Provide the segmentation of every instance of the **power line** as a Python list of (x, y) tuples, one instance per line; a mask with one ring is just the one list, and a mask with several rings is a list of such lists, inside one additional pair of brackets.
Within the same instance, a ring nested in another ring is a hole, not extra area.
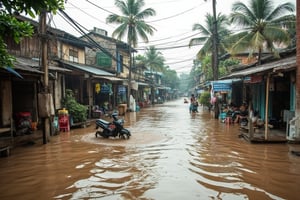
[(96, 7), (111, 14), (117, 14), (115, 13), (114, 13), (97, 5), (92, 2), (88, 0), (86, 0), (87, 2)]
[[(154, 47), (158, 50), (167, 50), (171, 49), (184, 48), (189, 47), (189, 45), (180, 45), (178, 46), (164, 47), (159, 48), (158, 46), (158, 48)], [(145, 48), (136, 48), (136, 50), (146, 50), (146, 46)], [(190, 46), (197, 46), (202, 45), (204, 44), (197, 44), (193, 45)]]
[[(59, 11), (73, 24), (75, 28), (76, 27), (75, 31), (76, 30), (82, 34), (89, 40), (92, 45), (97, 47), (98, 48), (103, 52), (109, 56), (114, 60), (117, 62), (119, 62), (117, 58), (108, 51), (94, 40), (81, 29), (80, 26), (83, 27), (83, 26), (78, 23), (74, 20), (66, 13), (62, 10), (60, 9)], [(129, 69), (129, 66), (123, 63), (123, 66)], [(143, 75), (139, 73), (138, 73), (135, 69), (135, 73), (138, 75)], [(148, 80), (151, 80), (146, 77), (144, 77), (144, 79), (150, 81)]]
[[(118, 62), (118, 59), (107, 50), (103, 47), (100, 45), (88, 35), (79, 27), (83, 26), (81, 25), (74, 20), (66, 13), (61, 9), (59, 11), (76, 27), (77, 31), (79, 30), (80, 33), (90, 41), (92, 45), (96, 46), (98, 48), (104, 53), (109, 56), (114, 60)], [(130, 68), (125, 64), (123, 65), (128, 68)]]
[(161, 21), (172, 18), (179, 16), (188, 12), (195, 9), (201, 5), (203, 5), (203, 3), (199, 4), (198, 6), (196, 6), (184, 11), (171, 16), (159, 19), (158, 20), (148, 21), (148, 23), (151, 23)]
[[(157, 47), (158, 46), (167, 44), (180, 42), (186, 39), (188, 39), (199, 34), (200, 33), (196, 33), (194, 34), (183, 38), (177, 39), (179, 40), (171, 41), (167, 42), (154, 45), (155, 46)], [(142, 47), (141, 47), (139, 48), (144, 48)]]
[[(179, 45), (175, 46), (173, 45), (169, 45), (171, 46), (166, 46), (158, 48), (156, 49), (163, 51), (171, 50), (173, 49), (186, 48), (190, 45)], [(153, 45), (154, 46), (160, 46), (168, 44), (171, 44), (179, 42), (184, 41), (184, 40), (194, 36), (198, 34), (197, 33), (192, 35), (177, 39), (175, 41), (171, 41), (159, 44)], [(196, 6), (184, 11), (174, 15), (168, 17), (168, 19), (172, 17), (177, 17), (180, 15), (182, 15), (198, 7), (203, 4), (199, 4), (201, 5)], [(104, 11), (109, 13), (114, 14), (116, 14), (109, 10), (99, 6), (92, 2), (88, 0), (86, 0), (88, 3)], [(86, 15), (93, 18), (93, 19), (97, 19), (92, 15), (74, 5), (75, 4), (70, 3), (73, 7), (84, 13)], [(142, 51), (146, 49), (147, 48), (145, 45), (144, 47), (138, 48), (135, 50), (140, 50)], [(169, 63), (171, 64), (175, 64), (179, 62), (177, 62)], [(167, 39), (171, 39), (176, 37), (170, 37)], [(99, 21), (103, 23), (103, 21), (101, 20), (97, 20)], [(164, 20), (162, 19), (158, 20), (160, 21)], [(79, 25), (84, 28), (84, 27), (77, 23)], [(202, 44), (197, 44), (197, 46), (200, 45)], [(156, 40), (159, 41), (163, 41), (161, 40)], [(74, 25), (72, 25), (73, 27), (74, 29)], [(182, 36), (182, 35), (183, 34), (179, 35)], [(183, 62), (185, 61), (180, 61)], [(174, 2), (176, 2), (175, 0)], [(188, 33), (190, 33), (189, 31)]]
[(189, 61), (193, 60), (193, 58), (188, 58), (190, 59), (187, 59), (175, 62), (171, 63), (164, 63), (167, 65), (172, 64), (176, 64)]
[(70, 2), (67, 2), (75, 8), (79, 10), (92, 18), (96, 20), (105, 24), (107, 23), (104, 21), (102, 21), (96, 18), (89, 13), (88, 13), (82, 9), (76, 6)]
[[(179, 16), (188, 12), (197, 8), (198, 7), (203, 5), (205, 3), (202, 3), (189, 9), (182, 12), (176, 14), (169, 17), (164, 18), (157, 20), (146, 22), (148, 23), (157, 22), (155, 21), (160, 21), (168, 19)], [(184, 40), (185, 39), (187, 39), (194, 36), (198, 34), (197, 32), (196, 34), (194, 34), (190, 36), (184, 38), (178, 39), (177, 40), (164, 43), (159, 44), (155, 44), (155, 46), (164, 45), (164, 44), (173, 43)], [(88, 0), (86, 0), (87, 2), (96, 7), (106, 12), (117, 15), (117, 14), (104, 8), (99, 6), (92, 2)], [(156, 41), (151, 41), (148, 43), (154, 42)], [(138, 49), (142, 49), (144, 48), (142, 47)], [(140, 43), (144, 43), (146, 42), (142, 42)], [(145, 48), (147, 48), (148, 47), (143, 47)], [(179, 35), (182, 36), (182, 35), (183, 34)], [(89, 13), (88, 15), (90, 16)], [(156, 40), (159, 41), (161, 40)], [(175, 0), (174, 2), (176, 2)]]

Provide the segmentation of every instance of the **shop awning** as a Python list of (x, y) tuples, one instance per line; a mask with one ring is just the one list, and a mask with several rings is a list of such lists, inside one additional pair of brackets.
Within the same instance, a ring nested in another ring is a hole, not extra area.
[(238, 77), (243, 77), (260, 73), (269, 71), (270, 72), (275, 72), (281, 70), (289, 70), (293, 68), (296, 68), (296, 56), (291, 57), (282, 59), (281, 59), (277, 61), (249, 68), (239, 71), (233, 72), (230, 74), (226, 76), (221, 78), (222, 79), (226, 79)]
[[(31, 74), (36, 74), (40, 75), (45, 73), (41, 71), (39, 65), (34, 61), (30, 61), (32, 60), (31, 59), (16, 57), (16, 61), (13, 62), (14, 67), (12, 68), (20, 74), (26, 73)], [(32, 62), (33, 62), (35, 63), (33, 64)]]
[(139, 86), (149, 86), (149, 84), (147, 83), (141, 82), (137, 82)]
[(68, 62), (66, 61), (60, 61), (63, 65), (70, 69), (77, 70), (88, 73), (89, 74), (99, 76), (111, 76), (111, 77), (115, 76), (115, 75), (106, 71), (100, 69), (96, 67), (91, 66), (82, 64)]
[[(38, 70), (42, 70), (42, 67), (40, 63), (38, 58), (34, 59), (25, 58), (21, 57), (16, 57), (16, 63), (14, 64), (24, 66), (29, 66), (34, 69)], [(71, 70), (64, 68), (59, 67), (52, 64), (48, 64), (48, 69), (53, 71), (66, 72), (71, 72)]]
[(122, 80), (125, 80), (114, 76), (92, 76), (95, 78), (104, 79), (114, 82), (124, 81)]
[(49, 70), (51, 70), (59, 72), (71, 72), (71, 70), (64, 68), (54, 66), (50, 65), (48, 66)]

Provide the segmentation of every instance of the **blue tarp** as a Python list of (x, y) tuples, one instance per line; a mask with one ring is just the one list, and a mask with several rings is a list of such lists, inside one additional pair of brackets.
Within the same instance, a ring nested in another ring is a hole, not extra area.
[(11, 67), (4, 67), (7, 71), (13, 74), (22, 79), (24, 79), (22, 76)]

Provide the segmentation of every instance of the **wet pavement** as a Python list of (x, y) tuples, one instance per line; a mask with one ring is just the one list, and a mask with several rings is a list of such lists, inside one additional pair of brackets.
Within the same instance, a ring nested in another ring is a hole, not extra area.
[(109, 200), (134, 199), (150, 200), (155, 199), (173, 200), (182, 199), (260, 199), (298, 199), (300, 192), (300, 157), (290, 153), (292, 151), (300, 151), (300, 144), (251, 144), (238, 137), (240, 128), (236, 125), (227, 125), (216, 120), (207, 110), (199, 109), (199, 113), (189, 114), (187, 105), (182, 99), (144, 108), (139, 112), (125, 113), (125, 127), (131, 131), (132, 136), (129, 140), (96, 138), (94, 124), (86, 128), (73, 129), (69, 132), (62, 132), (56, 136), (51, 137), (51, 142), (43, 146), (42, 142), (13, 149), (11, 156), (0, 158), (0, 199), (99, 199)]

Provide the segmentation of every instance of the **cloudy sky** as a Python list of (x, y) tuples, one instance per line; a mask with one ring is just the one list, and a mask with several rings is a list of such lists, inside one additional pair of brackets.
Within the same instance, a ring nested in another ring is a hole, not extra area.
[[(145, 0), (145, 8), (153, 8), (156, 12), (156, 16), (146, 19), (147, 23), (151, 24), (156, 30), (153, 36), (149, 36), (149, 43), (145, 43), (141, 40), (139, 40), (138, 47), (138, 54), (144, 54), (144, 50), (151, 45), (153, 45), (162, 53), (166, 60), (165, 64), (179, 73), (189, 72), (196, 54), (201, 47), (202, 46), (197, 46), (190, 48), (188, 46), (190, 39), (197, 37), (196, 32), (192, 31), (192, 27), (194, 23), (198, 23), (203, 24), (206, 13), (212, 13), (212, 0)], [(78, 23), (82, 26), (85, 31), (91, 30), (96, 27), (106, 30), (110, 36), (117, 25), (106, 24), (106, 18), (111, 12), (113, 13), (120, 14), (119, 10), (114, 6), (114, 0), (68, 0), (65, 6), (65, 12)], [(52, 26), (63, 30), (77, 36), (82, 35), (71, 26), (69, 21), (67, 20), (58, 12), (53, 19)], [(217, 0), (217, 13), (230, 14), (231, 6), (236, 0)], [(285, 2), (291, 2), (295, 4), (297, 0), (273, 0), (276, 6), (277, 4)], [(247, 4), (248, 0), (239, 0)], [(122, 41), (126, 42), (126, 38)]]

